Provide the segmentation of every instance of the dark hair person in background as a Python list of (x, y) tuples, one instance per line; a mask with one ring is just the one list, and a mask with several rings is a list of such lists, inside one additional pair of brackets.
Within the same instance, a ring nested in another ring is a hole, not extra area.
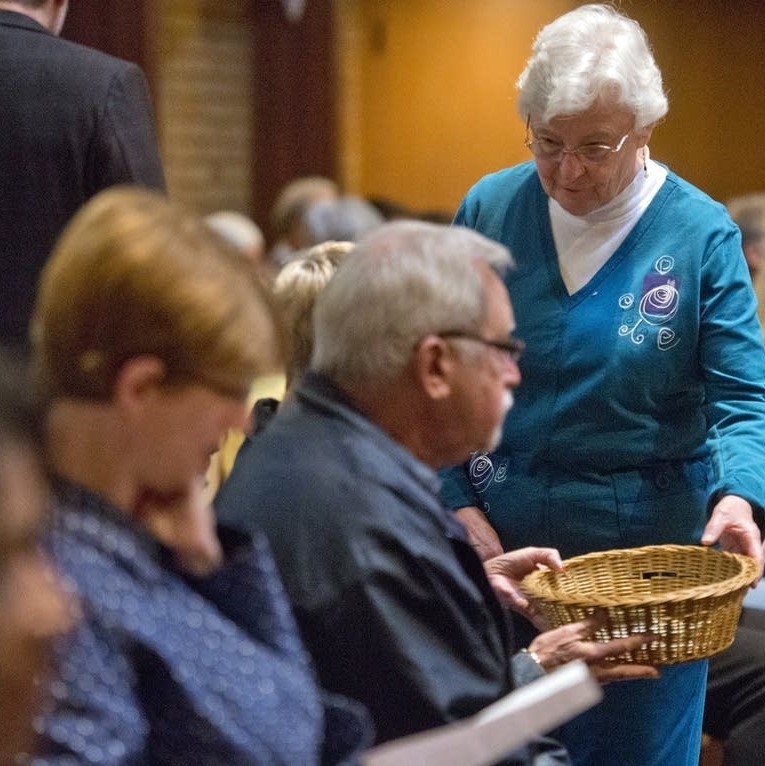
[[(555, 546), (564, 557), (598, 550), (658, 543), (715, 543), (763, 561), (760, 532), (765, 491), (762, 456), (765, 452), (765, 354), (755, 313), (755, 301), (737, 229), (723, 207), (648, 156), (651, 132), (669, 110), (660, 73), (642, 27), (608, 5), (583, 5), (541, 29), (519, 80), (518, 112), (526, 125), (531, 161), (485, 177), (466, 194), (455, 220), (509, 246), (518, 265), (505, 279), (527, 349), (520, 366), (524, 379), (496, 450), (480, 453), (445, 476), (443, 498), (458, 512), (483, 556), (529, 544)], [(564, 726), (562, 737), (577, 764), (612, 766), (697, 766), (707, 665), (701, 661), (662, 668), (661, 678), (607, 686), (603, 703)]]
[(741, 230), (742, 246), (751, 277), (753, 281), (765, 262), (765, 192), (754, 192), (729, 199), (726, 203), (730, 215)]
[(72, 215), (93, 195), (111, 185), (133, 183), (163, 191), (165, 185), (147, 84), (141, 69), (135, 64), (60, 38), (70, 0), (0, 0), (0, 149), (0, 292), (0, 340), (27, 349), (28, 329), (39, 274), (59, 233)]

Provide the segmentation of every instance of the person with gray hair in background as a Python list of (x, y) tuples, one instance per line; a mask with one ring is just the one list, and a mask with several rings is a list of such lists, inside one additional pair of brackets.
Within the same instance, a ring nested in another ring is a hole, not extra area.
[(741, 231), (742, 245), (750, 275), (754, 279), (765, 261), (765, 192), (757, 192), (735, 197), (727, 201), (726, 205), (731, 216)]
[(347, 195), (334, 199), (327, 199), (315, 202), (306, 208), (303, 218), (303, 225), (307, 246), (317, 245), (327, 241), (344, 241), (355, 242), (386, 222), (381, 213), (370, 203), (358, 196)]
[(271, 285), (280, 268), (277, 262), (271, 258), (266, 248), (266, 241), (262, 230), (254, 220), (243, 213), (233, 210), (220, 210), (207, 215), (204, 220), (206, 225), (217, 235), (221, 237), (235, 247), (239, 253), (251, 263), (255, 271), (267, 286)]
[[(359, 242), (318, 297), (314, 312), (314, 342), (310, 368), (263, 432), (242, 449), (215, 502), (220, 526), (242, 532), (261, 528), (269, 539), (303, 636), (324, 686), (364, 702), (371, 712), (379, 743), (469, 716), (512, 690), (520, 674), (527, 680), (572, 659), (585, 659), (601, 681), (657, 674), (654, 669), (605, 661), (650, 640), (645, 634), (602, 644), (585, 640), (598, 621), (588, 620), (541, 634), (526, 652), (512, 659), (503, 605), (527, 609), (516, 582), (539, 564), (560, 568), (556, 550), (529, 547), (480, 563), (461, 526), (439, 500), (437, 469), (466, 459), (473, 451), (491, 449), (500, 437), (502, 423), (520, 380), (518, 360), (524, 345), (514, 334), (515, 319), (499, 273), (511, 263), (507, 249), (465, 228), (414, 222), (387, 223)], [(558, 743), (538, 738), (506, 762), (539, 766), (569, 763)]]
[(303, 219), (306, 210), (313, 203), (328, 199), (336, 199), (340, 193), (339, 187), (334, 180), (321, 176), (305, 176), (296, 178), (286, 184), (280, 191), (269, 213), (270, 234), (274, 241), (268, 254), (269, 259), (281, 267), (294, 257), (298, 251), (308, 246)]
[[(525, 124), (530, 161), (483, 177), (467, 192), (454, 220), (510, 247), (519, 266), (504, 277), (527, 348), (521, 366), (524, 379), (497, 450), (480, 454), (444, 475), (443, 499), (469, 527), (471, 538), (484, 557), (527, 544), (555, 546), (565, 558), (596, 551), (665, 543), (714, 545), (751, 556), (762, 569), (761, 531), (765, 493), (762, 457), (765, 452), (765, 355), (739, 232), (723, 206), (650, 158), (648, 146), (653, 130), (669, 110), (660, 72), (642, 27), (609, 5), (588, 4), (562, 15), (539, 31), (519, 83), (518, 113)], [(603, 702), (565, 725), (561, 736), (577, 764), (589, 766), (698, 766), (707, 663), (702, 660), (662, 668), (661, 678), (607, 686)]]

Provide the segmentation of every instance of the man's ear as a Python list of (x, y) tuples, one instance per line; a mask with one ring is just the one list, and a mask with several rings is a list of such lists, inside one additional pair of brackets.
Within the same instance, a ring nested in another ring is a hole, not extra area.
[(114, 401), (131, 408), (141, 405), (149, 395), (153, 394), (164, 382), (166, 374), (165, 364), (159, 357), (151, 355), (141, 355), (130, 359), (121, 367), (115, 381), (114, 388)]
[(418, 384), (426, 395), (433, 400), (442, 400), (448, 398), (452, 392), (452, 381), (457, 360), (452, 349), (444, 339), (434, 335), (430, 335), (423, 338), (416, 350), (414, 360), (414, 371)]

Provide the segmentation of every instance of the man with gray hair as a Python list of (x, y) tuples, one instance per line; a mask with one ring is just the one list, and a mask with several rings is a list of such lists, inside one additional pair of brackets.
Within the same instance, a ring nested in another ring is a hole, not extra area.
[[(553, 549), (530, 548), (504, 554), (481, 564), (461, 526), (439, 501), (437, 470), (495, 445), (521, 375), (517, 363), (524, 344), (512, 334), (516, 321), (499, 273), (511, 264), (507, 249), (468, 229), (417, 222), (387, 223), (360, 241), (318, 298), (314, 315), (314, 348), (310, 371), (262, 433), (246, 443), (215, 501), (221, 524), (241, 530), (263, 529), (269, 538), (304, 639), (315, 662), (323, 686), (363, 701), (373, 715), (378, 743), (469, 716), (513, 689), (515, 668), (525, 669), (510, 658), (511, 640), (499, 598), (519, 608), (527, 605), (514, 584), (540, 562), (560, 569), (559, 555)], [(595, 663), (645, 642), (645, 637), (632, 637), (603, 645), (582, 640), (594, 624), (580, 623), (541, 635), (530, 656), (518, 657), (542, 673), (534, 658), (548, 668), (577, 657)], [(508, 759), (508, 764), (568, 764), (566, 753), (553, 741), (541, 738)], [(610, 667), (611, 678), (653, 673), (653, 669)]]

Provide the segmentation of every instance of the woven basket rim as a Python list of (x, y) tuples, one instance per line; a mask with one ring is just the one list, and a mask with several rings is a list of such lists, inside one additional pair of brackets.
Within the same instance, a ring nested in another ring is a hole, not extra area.
[(537, 570), (522, 580), (522, 588), (530, 598), (570, 606), (589, 607), (646, 606), (717, 597), (725, 597), (751, 585), (760, 575), (754, 559), (746, 555), (710, 548), (706, 546), (665, 544), (630, 548), (614, 549), (589, 553), (563, 560), (564, 568), (574, 566), (586, 566), (593, 562), (600, 562), (617, 557), (648, 557), (653, 553), (687, 556), (692, 555), (717, 555), (727, 557), (738, 564), (739, 572), (717, 582), (694, 585), (663, 593), (653, 594), (620, 595), (618, 599), (597, 594), (568, 594), (553, 590), (550, 583), (551, 573), (558, 576), (562, 574), (549, 569)]

